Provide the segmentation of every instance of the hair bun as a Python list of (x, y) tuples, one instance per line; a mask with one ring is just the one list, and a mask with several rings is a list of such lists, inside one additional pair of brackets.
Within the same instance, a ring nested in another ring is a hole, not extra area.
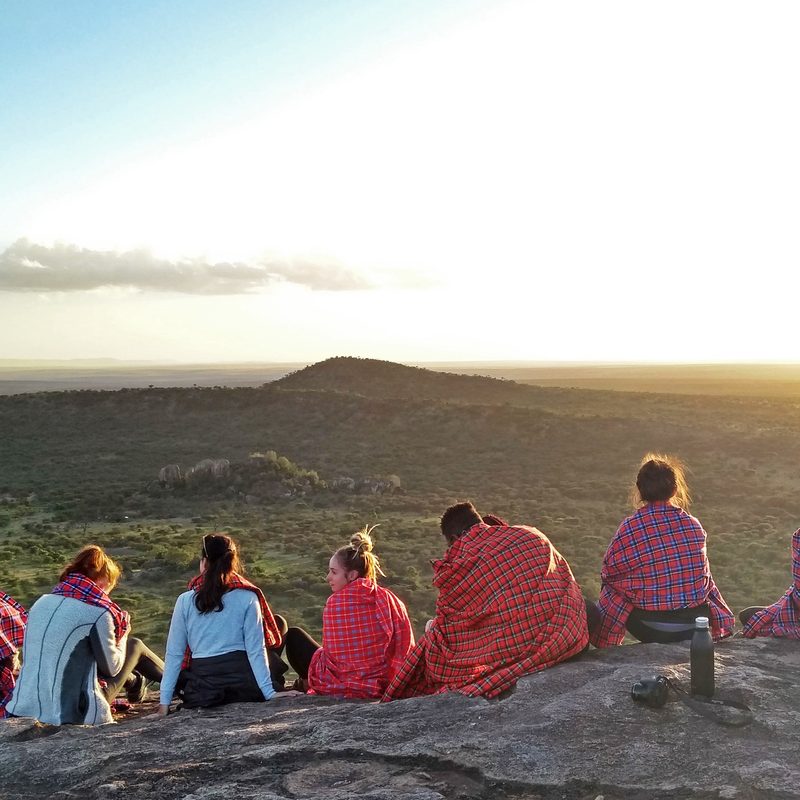
[(358, 550), (364, 553), (368, 553), (372, 551), (373, 547), (373, 541), (371, 535), (370, 535), (375, 526), (369, 527), (365, 526), (363, 530), (357, 532), (350, 538), (350, 545), (353, 549)]

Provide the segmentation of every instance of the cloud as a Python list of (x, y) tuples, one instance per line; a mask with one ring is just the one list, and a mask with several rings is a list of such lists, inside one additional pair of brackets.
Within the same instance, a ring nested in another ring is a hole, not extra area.
[(224, 295), (253, 293), (280, 282), (291, 282), (314, 290), (343, 291), (375, 288), (367, 278), (332, 261), (321, 259), (293, 259), (265, 258), (253, 263), (239, 262), (210, 262), (200, 259), (167, 260), (157, 258), (144, 249), (124, 252), (90, 250), (67, 244), (56, 244), (50, 248), (21, 238), (0, 254), (0, 292), (69, 292), (111, 287), (130, 288), (147, 291), (210, 295)]

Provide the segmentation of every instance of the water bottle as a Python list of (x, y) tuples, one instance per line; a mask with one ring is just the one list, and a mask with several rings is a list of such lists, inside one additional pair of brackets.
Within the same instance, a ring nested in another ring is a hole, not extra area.
[(701, 695), (709, 698), (713, 697), (715, 689), (714, 670), (714, 644), (709, 626), (709, 619), (705, 617), (697, 617), (695, 621), (695, 630), (692, 637), (690, 650), (691, 688), (691, 695)]

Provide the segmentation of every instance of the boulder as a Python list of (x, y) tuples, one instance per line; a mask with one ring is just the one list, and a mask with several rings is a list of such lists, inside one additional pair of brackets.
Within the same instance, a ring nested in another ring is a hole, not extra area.
[(677, 798), (780, 799), (800, 796), (800, 694), (797, 689), (800, 641), (733, 639), (717, 646), (717, 683), (719, 697), (743, 700), (753, 709), (754, 721), (744, 728), (722, 727), (671, 696), (665, 707), (655, 710), (631, 701), (630, 686), (639, 679), (662, 673), (688, 685), (688, 645), (635, 645), (590, 652), (576, 660), (522, 679), (509, 696), (496, 702), (450, 694), (380, 704), (307, 697), (175, 713), (163, 721), (140, 719), (103, 728), (42, 728), (23, 718), (0, 722), (0, 797), (23, 800), (124, 798), (128, 800), (230, 800), (342, 799), (349, 798), (432, 800), (443, 798), (510, 800), (634, 800)]

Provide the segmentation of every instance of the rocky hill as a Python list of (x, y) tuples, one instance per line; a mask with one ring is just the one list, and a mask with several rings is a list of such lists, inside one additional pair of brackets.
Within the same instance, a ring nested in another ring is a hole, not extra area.
[(578, 660), (521, 680), (509, 698), (493, 702), (450, 695), (380, 704), (309, 698), (178, 713), (161, 722), (141, 719), (102, 729), (75, 728), (47, 729), (20, 718), (0, 723), (0, 797), (4, 800), (64, 800), (68, 798), (144, 800), (272, 800), (370, 798), (374, 800), (459, 798), (469, 800), (638, 800), (681, 798), (760, 800), (800, 797), (800, 703), (795, 682), (800, 664), (800, 642), (738, 639), (718, 645), (717, 682), (720, 697), (743, 699), (753, 709), (755, 721), (743, 728), (720, 727), (672, 697), (663, 709), (654, 710), (632, 702), (628, 693), (634, 681), (660, 672), (687, 682), (687, 645), (635, 645), (590, 653)]

